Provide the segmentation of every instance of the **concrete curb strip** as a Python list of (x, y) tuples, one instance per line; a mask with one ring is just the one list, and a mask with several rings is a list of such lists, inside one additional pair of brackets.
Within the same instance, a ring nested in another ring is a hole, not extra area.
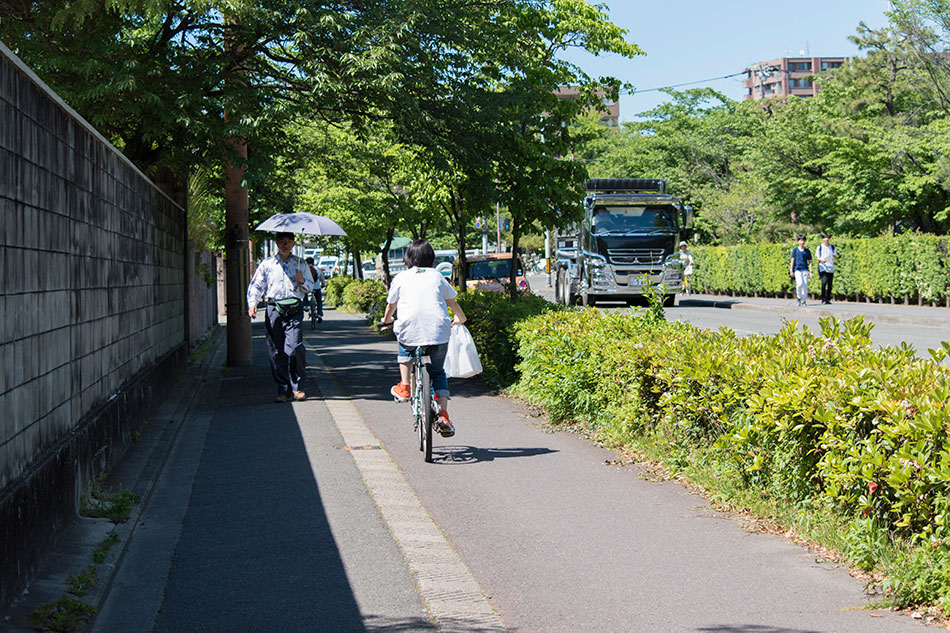
[(503, 633), (506, 629), (471, 573), (448, 542), (387, 452), (370, 430), (334, 375), (316, 351), (310, 349), (325, 378), (317, 381), (325, 403), (347, 447), (370, 447), (370, 450), (350, 450), (351, 454), (366, 485), (417, 583), (420, 594), (439, 630), (444, 633)]

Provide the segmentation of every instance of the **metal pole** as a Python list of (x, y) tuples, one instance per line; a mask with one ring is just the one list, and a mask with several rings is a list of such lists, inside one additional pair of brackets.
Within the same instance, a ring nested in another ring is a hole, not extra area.
[(548, 229), (545, 233), (544, 245), (545, 253), (545, 271), (547, 275), (547, 286), (552, 287), (550, 259), (551, 261), (551, 231)]
[(501, 231), (500, 208), (500, 202), (496, 202), (496, 235), (497, 239), (496, 244), (496, 253), (501, 253)]

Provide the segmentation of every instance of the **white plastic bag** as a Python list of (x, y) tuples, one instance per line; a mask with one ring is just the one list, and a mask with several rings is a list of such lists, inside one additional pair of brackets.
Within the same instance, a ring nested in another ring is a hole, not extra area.
[(482, 371), (482, 366), (476, 350), (474, 340), (467, 328), (463, 325), (452, 325), (448, 349), (445, 359), (444, 368), (448, 377), (453, 378), (466, 378), (474, 376)]

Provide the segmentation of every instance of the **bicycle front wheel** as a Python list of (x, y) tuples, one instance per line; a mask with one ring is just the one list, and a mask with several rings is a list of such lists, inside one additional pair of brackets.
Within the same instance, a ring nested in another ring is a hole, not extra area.
[(421, 400), (419, 404), (419, 422), (420, 448), (424, 453), (424, 460), (428, 463), (432, 463), (432, 456), (433, 424), (435, 415), (432, 406), (432, 387), (428, 369), (423, 365), (419, 371), (419, 380), (421, 383), (421, 387), (418, 391), (421, 396)]

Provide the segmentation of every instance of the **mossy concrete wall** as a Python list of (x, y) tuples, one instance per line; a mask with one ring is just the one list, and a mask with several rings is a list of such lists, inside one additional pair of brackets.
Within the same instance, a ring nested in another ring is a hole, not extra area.
[(119, 457), (152, 405), (167, 392), (187, 357), (188, 341), (186, 217), (183, 211), (0, 44), (0, 499), (0, 608), (7, 606), (28, 580), (39, 557), (55, 538), (57, 528), (76, 514), (80, 489)]

